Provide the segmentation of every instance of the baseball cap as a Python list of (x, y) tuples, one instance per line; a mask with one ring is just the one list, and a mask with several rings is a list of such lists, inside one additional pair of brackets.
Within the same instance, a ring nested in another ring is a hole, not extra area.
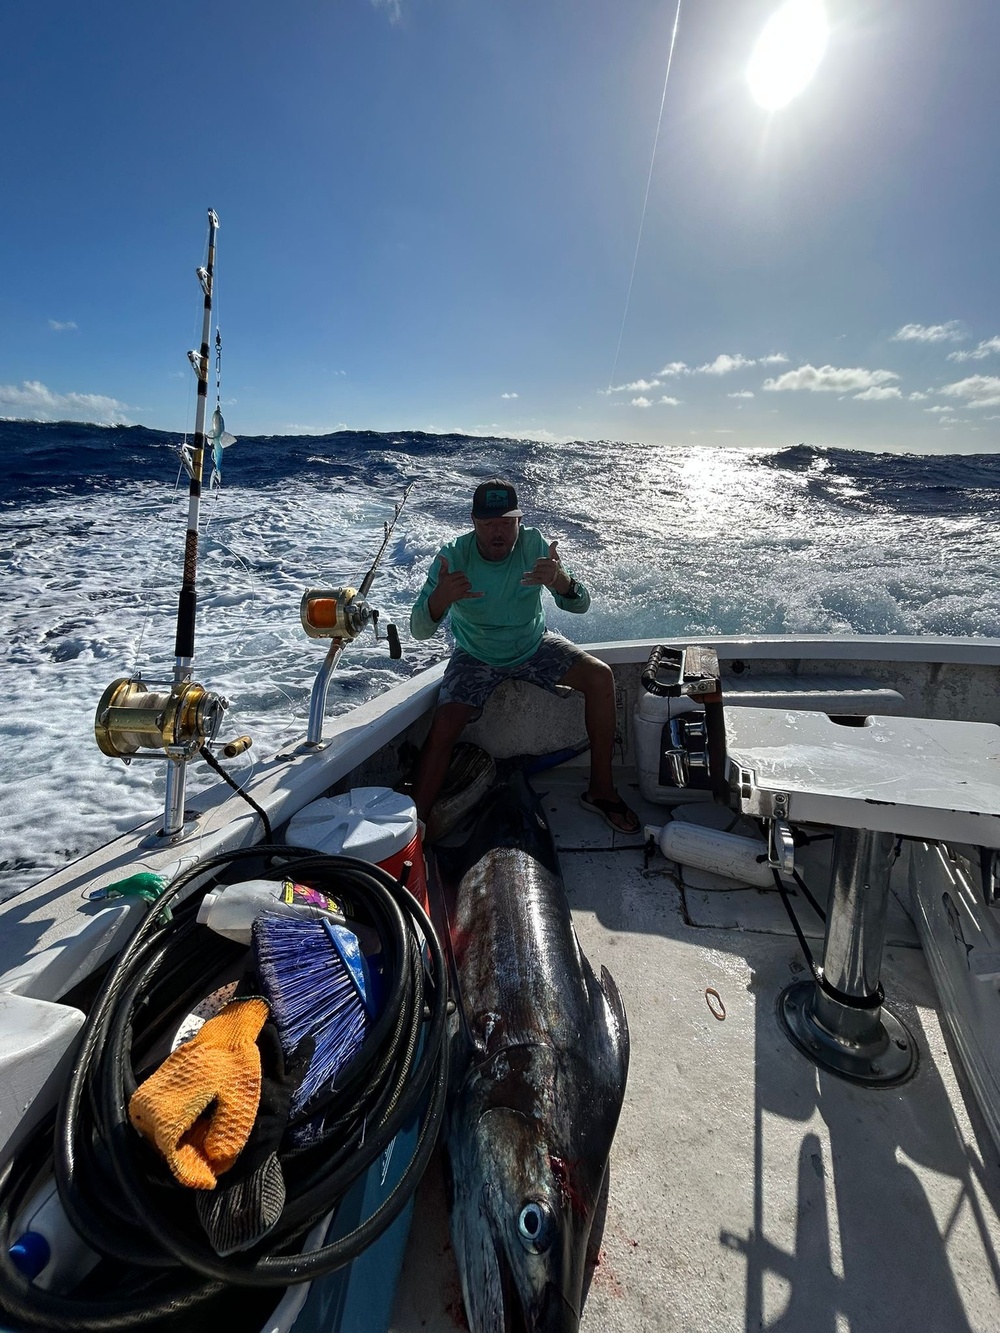
[(488, 519), (504, 517), (520, 517), (522, 512), (518, 505), (516, 491), (511, 484), (497, 478), (493, 478), (479, 485), (474, 492), (472, 507), (472, 518), (477, 519)]

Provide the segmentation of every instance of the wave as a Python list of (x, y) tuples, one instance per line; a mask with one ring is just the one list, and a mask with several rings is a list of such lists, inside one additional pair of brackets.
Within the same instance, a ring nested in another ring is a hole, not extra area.
[[(406, 431), (382, 432), (367, 430), (300, 436), (244, 436), (225, 456), (225, 481), (231, 485), (261, 486), (304, 477), (365, 486), (404, 483), (412, 472), (423, 473), (432, 465), (464, 474), (472, 457), (482, 472), (495, 468), (530, 489), (539, 472), (548, 473), (554, 447), (529, 440)], [(802, 443), (772, 451), (740, 451), (752, 465), (803, 479), (818, 496), (855, 506), (867, 503), (920, 513), (943, 513), (953, 504), (976, 513), (995, 506), (1000, 498), (1000, 457), (993, 455), (935, 455), (879, 454)], [(54, 494), (84, 493), (114, 483), (160, 480), (176, 475), (181, 434), (137, 426), (105, 426), (74, 422), (0, 421), (0, 507)], [(693, 450), (654, 448), (635, 444), (580, 441), (559, 446), (558, 455), (609, 470), (609, 478), (628, 483), (632, 462), (668, 477), (672, 466)]]
[[(1000, 635), (1000, 560), (993, 530), (1000, 464), (994, 457), (923, 457), (863, 454), (805, 445), (771, 452), (585, 441), (568, 444), (397, 431), (244, 438), (226, 454), (224, 486), (203, 505), (196, 676), (229, 697), (232, 732), (255, 737), (245, 768), (306, 734), (311, 686), (323, 655), (302, 633), (297, 611), (304, 588), (360, 583), (406, 482), (416, 482), (374, 588), (375, 606), (400, 629), (405, 655), (397, 661), (370, 635), (358, 639), (333, 684), (329, 711), (341, 711), (437, 661), (449, 651), (447, 628), (426, 642), (407, 639), (407, 617), (438, 547), (468, 525), (472, 487), (494, 471), (513, 480), (529, 523), (540, 528), (590, 590), (594, 604), (584, 620), (549, 606), (549, 625), (583, 642), (725, 633), (841, 633)], [(155, 812), (162, 804), (162, 768), (110, 762), (93, 743), (93, 711), (110, 678), (140, 669), (148, 681), (169, 677), (187, 512), (186, 479), (174, 493), (179, 435), (137, 427), (0, 422), (0, 615), (0, 694), (19, 703), (0, 717), (0, 896)], [(190, 776), (192, 792), (213, 775), (198, 764)]]
[(994, 454), (966, 455), (919, 455), (888, 453), (873, 453), (800, 444), (758, 457), (760, 465), (782, 472), (808, 475), (808, 485), (817, 493), (851, 507), (888, 507), (900, 512), (943, 515), (955, 508), (976, 514), (994, 510), (1000, 500), (1000, 457)]

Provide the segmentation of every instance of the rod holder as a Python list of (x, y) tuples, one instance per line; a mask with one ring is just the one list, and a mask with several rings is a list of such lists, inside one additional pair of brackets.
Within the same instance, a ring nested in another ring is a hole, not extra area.
[(316, 747), (322, 743), (322, 739), (327, 698), (332, 676), (345, 645), (344, 639), (334, 639), (331, 643), (325, 659), (318, 673), (313, 685), (310, 698), (310, 707), (307, 736), (305, 744), (309, 747)]
[(778, 1014), (788, 1037), (799, 1050), (821, 1067), (859, 1084), (885, 1086), (904, 1082), (916, 1071), (917, 1047), (907, 1028), (882, 1003), (880, 976), (888, 904), (893, 834), (840, 827), (834, 835), (822, 978), (792, 983), (778, 999)]

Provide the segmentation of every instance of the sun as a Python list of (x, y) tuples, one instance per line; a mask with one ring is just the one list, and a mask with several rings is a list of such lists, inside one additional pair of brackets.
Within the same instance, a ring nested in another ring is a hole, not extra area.
[(773, 111), (783, 107), (804, 90), (812, 78), (822, 58), (830, 34), (823, 0), (786, 0), (765, 25), (753, 51), (747, 71), (747, 76), (752, 96), (762, 108)]

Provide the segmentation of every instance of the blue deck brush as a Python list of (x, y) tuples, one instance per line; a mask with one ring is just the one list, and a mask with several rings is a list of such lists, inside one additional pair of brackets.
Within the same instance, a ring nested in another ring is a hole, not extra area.
[(264, 912), (253, 923), (253, 944), (261, 987), (271, 1006), (271, 1014), (286, 1054), (294, 1051), (304, 1036), (315, 1037), (315, 1052), (307, 1070), (294, 1095), (291, 1111), (293, 1117), (322, 1089), (330, 1087), (340, 1071), (358, 1051), (378, 1010), (378, 999), (373, 990), (373, 980), (354, 932), (325, 918), (288, 916)]

